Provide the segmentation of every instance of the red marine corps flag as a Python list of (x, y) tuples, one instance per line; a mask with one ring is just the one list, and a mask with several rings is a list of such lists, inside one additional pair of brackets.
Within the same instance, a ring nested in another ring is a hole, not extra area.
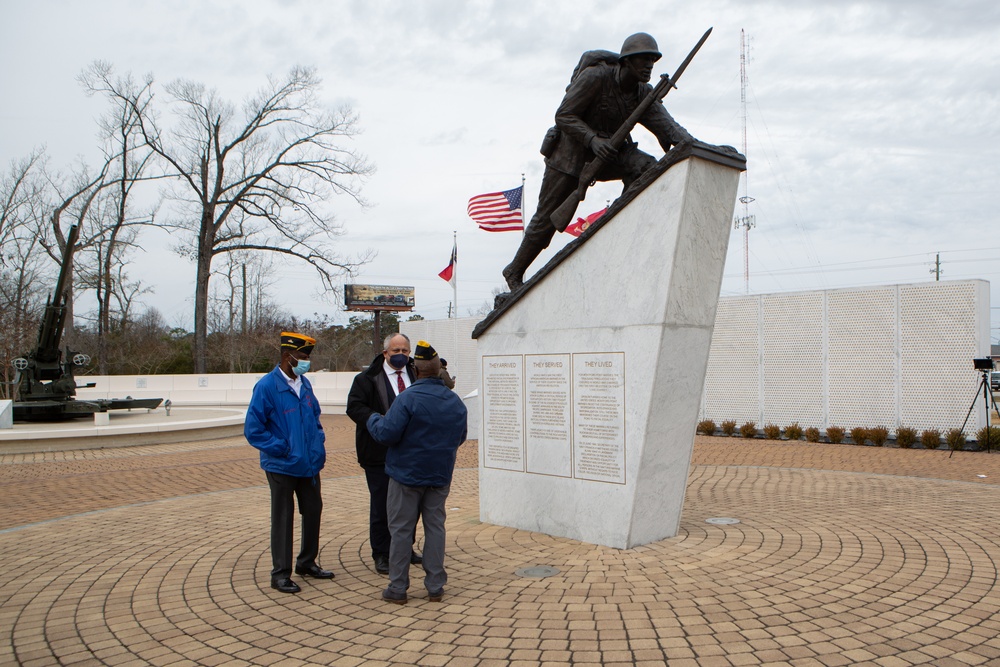
[(586, 218), (577, 218), (576, 222), (569, 225), (565, 230), (565, 232), (575, 237), (579, 237), (583, 232), (606, 213), (608, 209), (604, 208), (587, 216)]
[(510, 190), (479, 195), (470, 199), (468, 205), (468, 214), (477, 223), (481, 229), (492, 232), (513, 231), (523, 231), (522, 203), (523, 185)]

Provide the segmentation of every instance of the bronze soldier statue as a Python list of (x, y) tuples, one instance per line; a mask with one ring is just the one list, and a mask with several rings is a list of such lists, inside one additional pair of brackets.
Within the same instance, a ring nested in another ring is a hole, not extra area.
[[(540, 190), (538, 205), (513, 260), (502, 272), (511, 291), (522, 287), (525, 271), (543, 249), (547, 247), (556, 231), (564, 231), (551, 218), (554, 211), (577, 189), (580, 175), (586, 163), (597, 157), (604, 163), (596, 177), (600, 181), (621, 180), (625, 189), (643, 172), (656, 163), (656, 159), (639, 149), (630, 137), (616, 150), (610, 139), (653, 89), (649, 84), (654, 63), (661, 57), (655, 38), (645, 33), (636, 33), (625, 39), (619, 55), (604, 51), (585, 52), (555, 116), (556, 126), (547, 133), (542, 149), (546, 165)], [(681, 142), (693, 142), (694, 138), (674, 120), (658, 99), (638, 120), (655, 136), (665, 152)]]

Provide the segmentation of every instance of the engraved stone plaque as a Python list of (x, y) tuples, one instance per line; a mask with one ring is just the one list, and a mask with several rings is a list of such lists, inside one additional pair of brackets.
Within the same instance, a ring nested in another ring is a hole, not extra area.
[(625, 484), (625, 401), (624, 352), (573, 355), (573, 407), (575, 455), (575, 478)]
[(482, 381), (483, 385), (483, 430), (482, 435), (483, 465), (488, 468), (496, 468), (523, 472), (525, 468), (524, 452), (523, 405), (523, 357), (519, 355), (483, 357)]
[(570, 477), (572, 472), (571, 411), (570, 407), (571, 373), (571, 359), (569, 354), (550, 355), (525, 355), (525, 378), (526, 392), (525, 411), (527, 472)]

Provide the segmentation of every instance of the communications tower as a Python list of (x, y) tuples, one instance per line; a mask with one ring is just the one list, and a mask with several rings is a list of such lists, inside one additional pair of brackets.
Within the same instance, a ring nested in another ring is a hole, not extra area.
[[(749, 213), (749, 204), (755, 200), (748, 195), (748, 178), (749, 168), (743, 172), (743, 194), (738, 198), (742, 206), (743, 215), (734, 217), (734, 229), (743, 229), (744, 275), (744, 292), (749, 294), (749, 230), (755, 226), (755, 216)], [(747, 156), (747, 116), (746, 93), (747, 85), (746, 64), (748, 57), (749, 46), (746, 39), (745, 31), (741, 29), (740, 75), (741, 81), (741, 109), (742, 131), (742, 155)]]

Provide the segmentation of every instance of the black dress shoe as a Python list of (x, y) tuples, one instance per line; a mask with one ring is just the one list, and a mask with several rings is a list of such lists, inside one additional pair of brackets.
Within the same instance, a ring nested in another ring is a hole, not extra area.
[(334, 573), (323, 569), (314, 563), (314, 564), (304, 567), (295, 567), (295, 573), (299, 575), (307, 576), (318, 579), (334, 579)]
[(299, 586), (289, 578), (282, 578), (271, 581), (271, 587), (283, 593), (297, 593), (301, 590)]
[(407, 603), (407, 595), (405, 592), (401, 593), (396, 593), (387, 589), (382, 592), (381, 596), (382, 600), (396, 604), (402, 605)]
[(414, 565), (420, 565), (423, 563), (423, 559), (421, 555), (414, 551), (415, 552), (411, 552), (410, 563)]
[(387, 575), (389, 572), (389, 562), (388, 557), (383, 555), (379, 555), (374, 557), (375, 569), (377, 573)]

